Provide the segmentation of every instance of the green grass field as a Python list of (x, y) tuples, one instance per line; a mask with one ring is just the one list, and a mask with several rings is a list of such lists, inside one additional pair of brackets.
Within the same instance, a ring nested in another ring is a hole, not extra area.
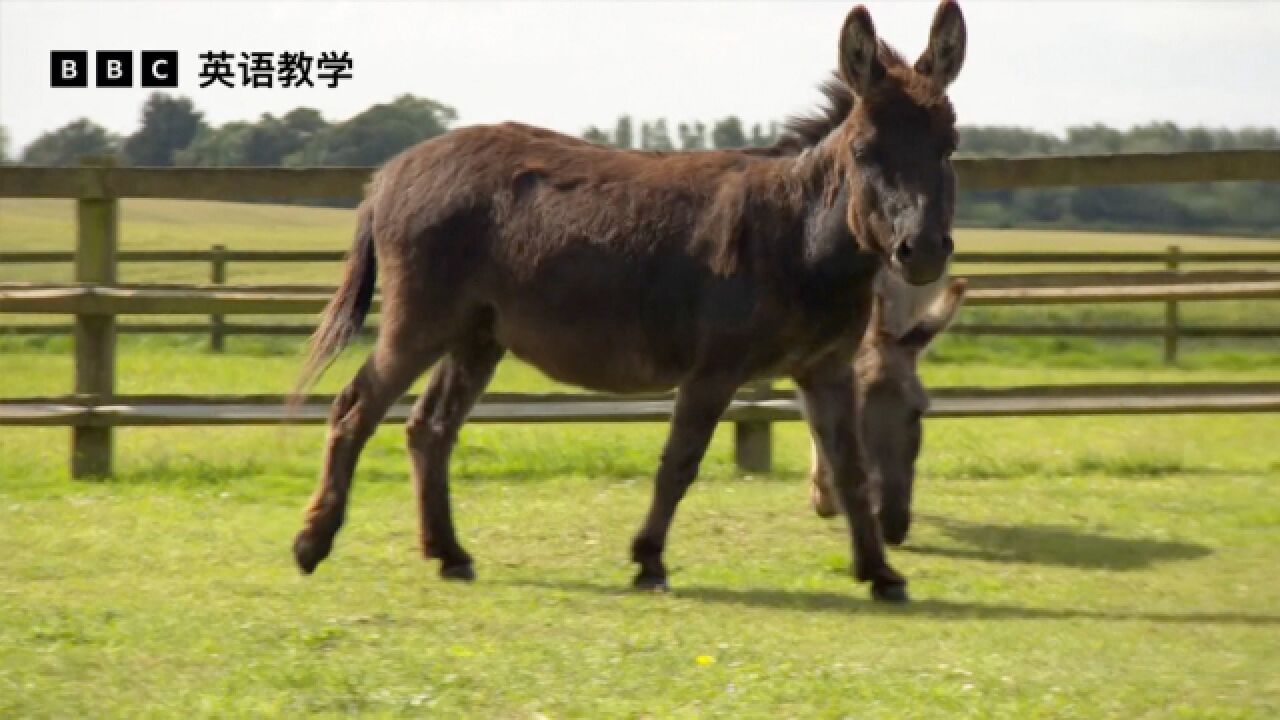
[[(1271, 415), (929, 420), (911, 539), (890, 558), (911, 580), (914, 603), (902, 608), (877, 605), (848, 576), (849, 550), (843, 523), (815, 518), (806, 504), (807, 433), (797, 422), (776, 426), (775, 473), (745, 477), (731, 463), (731, 427), (722, 427), (673, 529), (668, 557), (675, 591), (663, 596), (631, 594), (627, 544), (643, 513), (665, 429), (661, 425), (467, 426), (454, 458), (455, 502), (462, 540), (476, 557), (481, 580), (470, 587), (443, 583), (417, 555), (402, 430), (388, 425), (371, 440), (362, 460), (348, 524), (333, 555), (314, 577), (300, 578), (287, 551), (316, 476), (325, 431), (317, 427), (124, 429), (117, 433), (117, 477), (95, 484), (67, 479), (67, 429), (0, 429), (0, 717), (438, 717), (1267, 718), (1280, 716), (1280, 501), (1280, 422)], [(1270, 344), (1189, 343), (1177, 367), (1165, 367), (1155, 343), (944, 337), (922, 369), (929, 385), (1143, 381), (1280, 380), (1280, 356)], [(348, 243), (349, 211), (141, 201), (124, 203), (124, 247), (342, 248)], [(298, 341), (232, 337), (225, 355), (210, 354), (200, 337), (130, 336), (120, 342), (118, 392), (287, 392), (299, 365)], [(69, 393), (72, 371), (68, 338), (0, 338), (0, 396)], [(1257, 247), (1260, 241), (965, 230), (960, 249), (1025, 249), (1059, 241), (1070, 248)], [(70, 248), (71, 203), (0, 201), (0, 248)], [(233, 266), (232, 282), (333, 282), (336, 266)], [(525, 365), (507, 362), (493, 389), (547, 390), (557, 387)], [(125, 280), (199, 281), (206, 269), (128, 268)], [(1209, 319), (1273, 322), (1270, 305), (1206, 308)], [(368, 346), (356, 346), (340, 359), (318, 389), (333, 392), (350, 376)], [(59, 280), (54, 268), (0, 268), (1, 280)]]

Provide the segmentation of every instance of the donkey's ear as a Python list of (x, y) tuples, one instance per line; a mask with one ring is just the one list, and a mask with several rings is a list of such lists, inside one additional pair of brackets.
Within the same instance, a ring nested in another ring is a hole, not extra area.
[(843, 25), (839, 43), (839, 71), (842, 81), (857, 95), (863, 95), (869, 90), (876, 78), (877, 72), (877, 37), (868, 10), (860, 4), (849, 13)]
[(932, 22), (928, 46), (914, 66), (918, 73), (930, 77), (939, 88), (945, 89), (957, 78), (964, 61), (966, 46), (966, 28), (962, 12), (955, 0), (945, 0), (939, 5)]
[(967, 281), (963, 279), (953, 279), (946, 291), (942, 294), (919, 322), (898, 340), (899, 345), (918, 351), (922, 350), (952, 323), (962, 304), (967, 288)]

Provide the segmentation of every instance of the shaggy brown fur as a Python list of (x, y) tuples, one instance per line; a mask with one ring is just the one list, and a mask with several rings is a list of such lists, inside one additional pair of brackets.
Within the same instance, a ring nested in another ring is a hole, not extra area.
[(880, 61), (869, 15), (860, 7), (851, 12), (841, 36), (840, 73), (858, 101), (844, 120), (815, 145), (793, 155), (769, 156), (738, 152), (654, 153), (619, 151), (516, 123), (460, 129), (407, 150), (386, 164), (371, 183), (344, 281), (323, 317), (307, 371), (321, 369), (359, 325), (373, 291), (375, 263), (383, 278), (382, 321), (374, 353), (334, 403), (323, 475), (293, 549), (300, 568), (310, 573), (329, 552), (343, 517), (359, 451), (389, 407), (423, 371), (436, 364), (430, 385), (412, 412), (408, 430), (424, 555), (439, 558), (445, 577), (473, 578), (472, 560), (456, 539), (448, 496), (448, 459), (459, 429), (507, 349), (558, 380), (594, 389), (622, 392), (679, 388), (649, 516), (631, 546), (639, 587), (665, 587), (662, 551), (676, 507), (695, 475), (717, 421), (738, 387), (756, 377), (788, 375), (795, 379), (849, 520), (857, 574), (882, 599), (905, 600), (905, 582), (886, 562), (859, 439), (850, 359), (862, 339), (871, 310), (875, 275), (884, 261), (915, 285), (930, 282), (942, 274), (949, 252), (954, 178), (946, 158), (955, 132), (943, 88), (959, 67), (954, 42), (964, 31), (957, 6), (943, 3), (926, 57), (943, 70), (926, 76), (903, 64)]

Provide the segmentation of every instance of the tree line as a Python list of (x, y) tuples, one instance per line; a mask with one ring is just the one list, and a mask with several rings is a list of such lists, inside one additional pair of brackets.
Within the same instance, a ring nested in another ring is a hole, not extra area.
[[(1273, 235), (1280, 234), (1280, 183), (1217, 183), (1002, 190), (962, 193), (957, 208), (957, 224), (986, 227), (1044, 227)], [(1237, 130), (1199, 127), (1183, 128), (1169, 122), (1155, 122), (1120, 131), (1101, 124), (1068, 128), (1064, 136), (1011, 127), (961, 127), (961, 152), (972, 156), (1013, 156), (1231, 150), (1280, 147), (1280, 135), (1275, 128), (1248, 128)]]
[[(144, 102), (138, 131), (120, 137), (84, 117), (40, 136), (22, 151), (19, 162), (35, 165), (74, 165), (82, 155), (115, 154), (126, 164), (140, 166), (375, 166), (415, 143), (447, 132), (458, 121), (455, 109), (433, 100), (406, 94), (370, 108), (346, 120), (331, 123), (315, 108), (299, 107), (278, 117), (266, 112), (254, 122), (238, 121), (215, 126), (206, 122), (189, 98), (155, 93)], [(1280, 234), (1280, 183), (1202, 183), (1167, 185), (962, 192), (957, 209), (957, 224), (990, 227), (1046, 227), (1257, 234)], [(1103, 125), (1071, 127), (1062, 135), (1015, 127), (961, 126), (959, 155), (1010, 156), (1280, 148), (1280, 135), (1275, 128), (1183, 128), (1166, 121), (1119, 130)], [(664, 118), (637, 121), (626, 115), (609, 126), (590, 125), (581, 133), (586, 140), (617, 147), (659, 151), (723, 149), (771, 145), (782, 131), (778, 122), (748, 126), (733, 115), (709, 122), (681, 122), (673, 126)], [(0, 126), (0, 163), (10, 151), (7, 132)]]

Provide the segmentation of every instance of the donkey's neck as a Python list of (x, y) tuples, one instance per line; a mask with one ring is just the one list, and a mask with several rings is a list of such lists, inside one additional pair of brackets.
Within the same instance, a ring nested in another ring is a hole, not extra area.
[(837, 245), (851, 245), (861, 253), (878, 256), (877, 248), (858, 230), (862, 225), (858, 220), (848, 176), (854, 171), (854, 161), (838, 128), (810, 147), (805, 149), (791, 160), (790, 176), (804, 188), (807, 244), (806, 255), (831, 249)]
[(844, 165), (839, 158), (838, 145), (824, 140), (793, 155), (756, 155), (739, 187), (745, 195), (744, 206), (766, 208), (773, 217), (804, 223), (816, 211), (836, 204), (843, 182), (842, 170)]

